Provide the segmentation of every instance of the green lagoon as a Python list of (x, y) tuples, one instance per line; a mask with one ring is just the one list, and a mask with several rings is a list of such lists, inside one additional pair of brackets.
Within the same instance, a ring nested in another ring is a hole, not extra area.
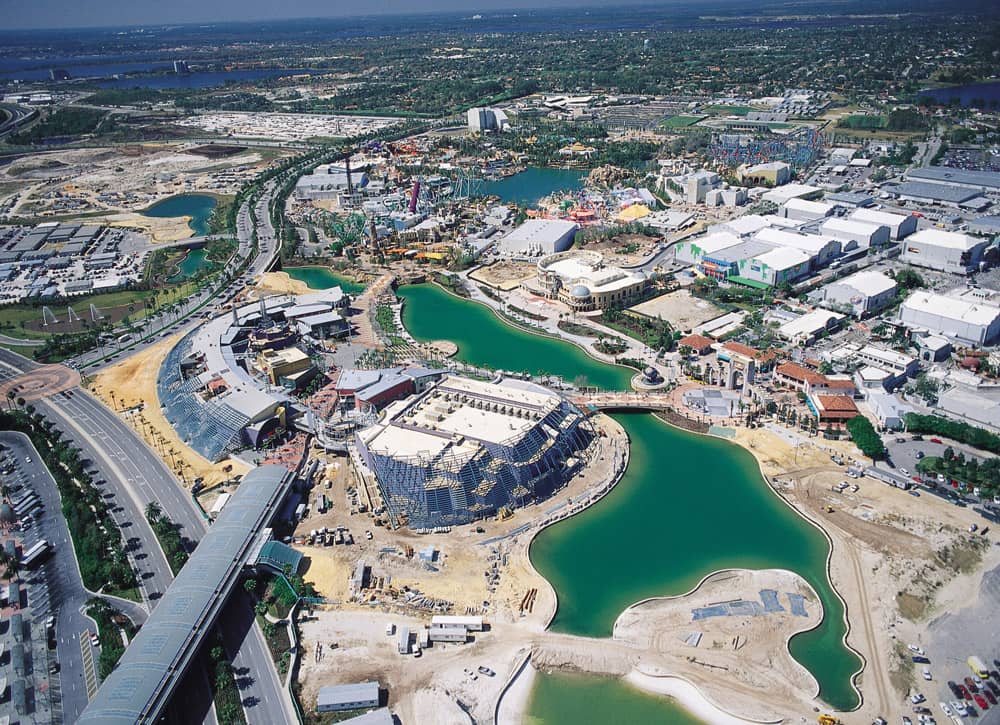
[[(750, 453), (724, 440), (690, 433), (665, 424), (649, 414), (616, 414), (632, 441), (630, 465), (619, 485), (601, 501), (579, 515), (543, 530), (531, 548), (532, 562), (557, 590), (560, 608), (551, 627), (558, 631), (597, 637), (609, 636), (615, 619), (625, 607), (644, 597), (684, 594), (709, 572), (725, 567), (786, 568), (798, 572), (814, 587), (823, 603), (826, 616), (819, 628), (792, 638), (791, 652), (820, 681), (822, 698), (836, 709), (849, 710), (859, 703), (850, 679), (862, 663), (842, 642), (845, 629), (842, 603), (833, 591), (826, 576), (827, 542), (821, 532), (796, 514), (767, 487)], [(608, 388), (627, 388), (632, 371), (598, 362), (570, 343), (522, 331), (505, 324), (488, 309), (429, 285), (401, 287), (398, 294), (405, 299), (403, 322), (418, 340), (450, 339), (459, 345), (459, 360), (506, 370), (527, 370), (573, 378), (584, 375), (590, 384)], [(621, 683), (588, 677), (539, 674), (531, 705), (532, 723), (598, 723), (625, 722), (690, 723), (692, 719), (665, 700), (644, 695)]]
[(191, 217), (188, 224), (195, 236), (202, 236), (209, 233), (208, 221), (217, 203), (215, 196), (203, 194), (183, 194), (181, 195), (173, 196), (158, 202), (141, 213), (145, 216), (160, 218), (182, 217), (187, 216)]
[(305, 266), (303, 267), (290, 267), (283, 270), (293, 279), (304, 282), (309, 287), (315, 289), (328, 289), (339, 285), (346, 294), (357, 294), (364, 290), (363, 285), (336, 274), (326, 267), (320, 266)]
[(523, 172), (495, 181), (484, 182), (482, 194), (498, 196), (502, 202), (517, 204), (523, 206), (535, 206), (541, 198), (558, 191), (575, 191), (583, 188), (583, 180), (588, 172), (572, 169), (537, 167), (528, 167)]

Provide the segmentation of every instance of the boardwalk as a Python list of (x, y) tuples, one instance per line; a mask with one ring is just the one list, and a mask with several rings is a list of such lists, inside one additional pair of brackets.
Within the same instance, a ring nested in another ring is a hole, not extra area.
[(668, 410), (676, 405), (671, 395), (665, 392), (651, 392), (647, 393), (633, 392), (608, 392), (606, 393), (582, 394), (571, 397), (571, 401), (580, 408), (584, 410), (633, 410), (656, 411)]

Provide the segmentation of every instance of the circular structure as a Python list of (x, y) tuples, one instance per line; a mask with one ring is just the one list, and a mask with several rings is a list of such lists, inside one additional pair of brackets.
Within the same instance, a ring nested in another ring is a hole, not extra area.
[(589, 289), (586, 285), (582, 284), (577, 284), (572, 287), (570, 294), (575, 298), (580, 299), (585, 299), (589, 298), (591, 293)]
[(29, 402), (41, 399), (74, 388), (80, 384), (80, 376), (78, 371), (63, 365), (54, 364), (40, 367), (7, 380), (0, 383), (0, 400), (15, 399), (19, 398)]

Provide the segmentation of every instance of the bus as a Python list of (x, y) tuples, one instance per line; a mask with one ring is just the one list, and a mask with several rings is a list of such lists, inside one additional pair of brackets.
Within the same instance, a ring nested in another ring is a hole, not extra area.
[(27, 568), (30, 568), (41, 561), (51, 551), (51, 546), (46, 540), (42, 539), (34, 545), (27, 551), (23, 555), (21, 561), (21, 565)]
[(984, 662), (977, 656), (971, 656), (967, 659), (967, 663), (975, 675), (982, 679), (988, 679), (989, 675), (989, 672)]

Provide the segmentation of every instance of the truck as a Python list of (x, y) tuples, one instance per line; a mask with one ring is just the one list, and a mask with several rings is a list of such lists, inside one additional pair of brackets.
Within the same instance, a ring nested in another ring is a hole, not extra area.
[(967, 659), (967, 663), (974, 674), (978, 677), (985, 680), (989, 677), (989, 670), (983, 661), (977, 656), (971, 656)]

